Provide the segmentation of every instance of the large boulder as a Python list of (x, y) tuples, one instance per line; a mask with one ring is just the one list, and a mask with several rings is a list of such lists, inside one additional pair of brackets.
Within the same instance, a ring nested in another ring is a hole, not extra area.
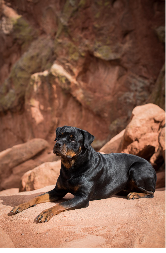
[(61, 161), (56, 161), (58, 162), (47, 162), (40, 165), (32, 170), (29, 171), (24, 174), (21, 180), (20, 192), (21, 191), (30, 191), (42, 188), (49, 185), (56, 184), (57, 179), (60, 173)]
[(32, 159), (30, 159), (20, 164), (12, 169), (11, 175), (2, 181), (1, 186), (2, 189), (7, 189), (20, 187), (22, 177), (27, 171), (32, 170), (43, 163), (56, 161), (59, 160), (59, 157), (52, 153), (47, 154), (43, 154), (43, 151), (42, 153), (36, 156)]
[[(40, 139), (35, 138), (23, 144), (21, 144), (14, 146), (13, 147), (3, 151), (0, 154), (0, 184), (7, 178), (12, 174), (12, 169), (18, 165), (28, 160), (36, 155), (40, 152), (48, 147), (48, 143), (46, 140)], [(1, 189), (1, 184), (0, 187)]]
[[(48, 222), (41, 224), (35, 224), (34, 220), (40, 212), (55, 205), (55, 203), (43, 203), (28, 209), (14, 216), (7, 215), (14, 206), (18, 205), (54, 188), (54, 185), (29, 192), (13, 193), (6, 191), (0, 192), (0, 235), (1, 233), (0, 247), (7, 248), (11, 247), (20, 248), (165, 248), (165, 190), (156, 191), (152, 199), (145, 198), (133, 200), (128, 200), (125, 198), (113, 197), (105, 199), (90, 201), (89, 206), (85, 208), (63, 212), (55, 216)], [(64, 199), (70, 199), (74, 196), (67, 194)]]
[(113, 152), (115, 153), (120, 152), (132, 154), (137, 155), (151, 161), (152, 164), (155, 164), (156, 160), (161, 156), (165, 157), (165, 112), (161, 108), (156, 105), (152, 104), (147, 104), (141, 106), (135, 107), (133, 111), (131, 116), (130, 121), (126, 128), (104, 145), (100, 150), (100, 152), (109, 153)]
[(100, 149), (100, 152), (107, 153), (117, 153), (119, 148), (119, 146), (123, 137), (125, 130), (122, 131), (117, 135), (114, 137), (108, 142)]
[(114, 153), (121, 153), (119, 152), (137, 155), (146, 159), (150, 162), (157, 172), (157, 179), (156, 188), (160, 188), (165, 186), (165, 174), (164, 170), (165, 150), (165, 112), (161, 108), (156, 105), (152, 104), (147, 104), (142, 106), (136, 107), (133, 111), (131, 116), (130, 121), (125, 130), (124, 130), (114, 137), (100, 149), (100, 152), (109, 153), (113, 152)]
[(139, 106), (134, 108), (130, 121), (126, 128), (122, 139), (118, 151), (121, 152), (137, 155), (149, 160), (152, 156), (158, 150), (159, 146), (158, 136), (159, 136), (160, 129), (164, 126), (165, 122), (165, 111), (158, 106), (153, 104), (144, 104), (146, 105)]

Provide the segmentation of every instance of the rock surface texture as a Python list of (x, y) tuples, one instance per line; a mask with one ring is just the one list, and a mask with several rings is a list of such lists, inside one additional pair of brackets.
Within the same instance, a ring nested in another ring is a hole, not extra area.
[(21, 182), (20, 191), (29, 191), (39, 189), (45, 187), (43, 186), (53, 185), (53, 184), (55, 185), (60, 173), (61, 163), (61, 161), (56, 161), (58, 162), (47, 162), (40, 165), (32, 170), (29, 171), (25, 173), (21, 179)]
[(104, 0), (98, 1), (85, 0), (75, 1), (62, 1), (58, 0), (38, 1), (13, 1), (7, 0), (0, 2), (0, 20), (1, 24), (0, 41), (0, 115), (1, 119), (0, 130), (1, 151), (18, 144), (24, 143), (33, 138), (43, 138), (51, 143), (56, 127), (64, 125), (70, 125), (85, 129), (97, 137), (92, 145), (98, 149), (127, 126), (132, 111), (135, 106), (144, 104), (148, 101), (159, 105), (164, 109), (164, 49), (165, 1), (142, 1), (123, 0), (109, 1)]
[[(89, 207), (65, 212), (53, 217), (49, 222), (40, 224), (34, 223), (34, 220), (40, 212), (56, 204), (53, 203), (45, 203), (26, 210), (14, 216), (7, 216), (8, 212), (12, 209), (12, 207), (42, 193), (52, 189), (55, 186), (50, 186), (42, 189), (30, 192), (16, 193), (14, 189), (13, 192), (7, 190), (0, 193), (0, 231), (1, 235), (0, 246), (2, 248), (61, 248), (165, 248), (165, 193), (164, 188), (156, 191), (153, 199), (144, 199), (128, 200), (124, 198), (114, 197), (102, 200), (91, 201)], [(73, 196), (68, 194), (65, 198), (70, 198)]]
[[(36, 139), (38, 138), (28, 141), (27, 143), (21, 144), (14, 146), (13, 147), (3, 151), (4, 152), (0, 152), (0, 182), (1, 184), (3, 180), (9, 177), (12, 173), (12, 169), (18, 165), (24, 162), (33, 157), (48, 147), (48, 142), (42, 139)], [(0, 187), (1, 189), (1, 185)]]
[(109, 153), (125, 153), (130, 154), (137, 155), (149, 161), (155, 169), (157, 173), (157, 182), (156, 186), (157, 188), (161, 187), (165, 187), (165, 126), (165, 113), (163, 109), (156, 105), (152, 104), (147, 104), (141, 106), (135, 107), (132, 113), (129, 123), (124, 130), (114, 137), (100, 149), (100, 152)]

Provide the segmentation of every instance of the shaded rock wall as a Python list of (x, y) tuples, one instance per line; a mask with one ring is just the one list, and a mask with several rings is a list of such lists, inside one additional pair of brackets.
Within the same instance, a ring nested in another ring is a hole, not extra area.
[[(138, 105), (145, 104), (153, 90), (157, 79), (164, 62), (164, 46), (163, 41), (165, 1), (157, 1), (145, 0), (140, 1), (124, 0), (108, 1), (100, 0), (92, 1), (88, 0), (82, 1), (57, 1), (53, 0), (45, 1), (15, 1), (5, 1), (6, 6), (1, 2), (0, 13), (1, 22), (0, 41), (1, 45), (0, 76), (0, 132), (1, 150), (26, 141), (33, 138), (43, 138), (51, 142), (56, 127), (64, 125), (72, 125), (90, 131), (96, 138), (93, 144), (96, 148), (101, 147), (104, 143), (126, 127), (133, 108)], [(161, 105), (160, 98), (153, 101), (163, 107), (164, 99)], [(165, 92), (160, 88), (159, 96)]]

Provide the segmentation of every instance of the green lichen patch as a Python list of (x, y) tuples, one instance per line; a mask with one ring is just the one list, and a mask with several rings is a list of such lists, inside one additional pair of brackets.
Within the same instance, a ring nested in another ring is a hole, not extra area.
[(78, 61), (77, 60), (79, 59), (80, 55), (77, 47), (71, 42), (70, 41), (67, 45), (68, 49), (68, 52), (70, 60)]
[(93, 49), (94, 53), (94, 56), (107, 61), (111, 60), (115, 60), (120, 59), (121, 55), (121, 48), (120, 46), (118, 50), (116, 50), (118, 49), (110, 45), (105, 45), (99, 42), (96, 42), (96, 43)]
[(67, 27), (68, 23), (69, 20), (72, 15), (77, 9), (79, 5), (79, 2), (77, 1), (67, 0), (65, 4), (61, 15), (58, 20), (58, 27), (56, 35), (56, 38), (59, 38), (61, 35), (64, 29)]
[[(31, 76), (34, 73), (42, 71), (50, 67), (54, 59), (52, 58), (53, 52), (53, 42), (50, 38), (46, 37), (42, 37), (32, 43), (29, 49), (26, 53), (24, 53), (20, 60), (16, 62), (13, 66), (10, 74), (7, 80), (3, 83), (1, 87), (0, 100), (0, 111), (7, 110), (9, 110), (15, 107), (19, 106), (19, 101), (23, 99), (24, 99), (25, 91)], [(9, 99), (10, 97), (10, 102), (8, 101)]]
[(22, 47), (23, 52), (30, 44), (33, 40), (37, 38), (38, 34), (37, 30), (32, 27), (24, 18), (20, 17), (18, 19), (14, 21), (13, 28), (13, 35), (14, 39), (16, 39), (18, 43), (19, 43), (23, 46)]
[(72, 61), (77, 62), (79, 60), (80, 56), (83, 56), (84, 50), (81, 46), (80, 49), (70, 40), (67, 38), (62, 39), (64, 40), (56, 39), (55, 40), (55, 47), (54, 51), (57, 57), (61, 57), (62, 55), (71, 62)]

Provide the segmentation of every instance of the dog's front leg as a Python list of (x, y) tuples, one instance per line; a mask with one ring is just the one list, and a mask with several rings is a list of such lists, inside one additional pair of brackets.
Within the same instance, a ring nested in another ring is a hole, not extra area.
[(49, 193), (44, 193), (46, 194), (43, 194), (35, 198), (34, 198), (29, 201), (14, 207), (10, 212), (8, 215), (13, 215), (23, 211), (24, 210), (30, 208), (28, 207), (32, 207), (40, 203), (42, 203), (46, 202), (51, 201), (50, 198), (50, 197)]
[(54, 189), (50, 191), (36, 197), (27, 202), (26, 202), (15, 207), (10, 211), (8, 215), (13, 215), (23, 211), (24, 210), (34, 206), (41, 203), (56, 201), (62, 198), (66, 195), (67, 191), (62, 189), (58, 189), (56, 186)]
[(39, 214), (35, 220), (36, 222), (40, 222), (40, 223), (49, 221), (53, 216), (59, 214), (60, 212), (64, 212), (65, 210), (69, 210), (74, 209), (86, 207), (89, 205), (89, 197), (85, 195), (77, 195), (72, 199), (56, 205), (50, 208), (45, 210)]

